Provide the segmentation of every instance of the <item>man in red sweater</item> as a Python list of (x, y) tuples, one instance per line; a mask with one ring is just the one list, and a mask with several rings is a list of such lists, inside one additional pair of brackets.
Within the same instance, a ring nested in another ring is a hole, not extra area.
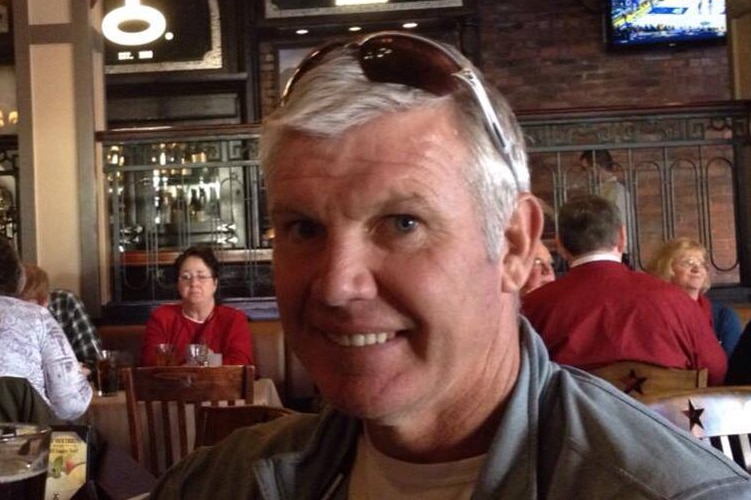
[(554, 361), (588, 370), (622, 360), (640, 361), (673, 368), (688, 369), (708, 368), (710, 385), (722, 384), (727, 366), (726, 356), (697, 304), (677, 287), (646, 274), (629, 270), (620, 260), (626, 244), (625, 231), (618, 208), (611, 202), (599, 196), (590, 195), (570, 201), (560, 208), (558, 236), (560, 250), (571, 268), (565, 276), (526, 295), (523, 300), (523, 313), (542, 337)]

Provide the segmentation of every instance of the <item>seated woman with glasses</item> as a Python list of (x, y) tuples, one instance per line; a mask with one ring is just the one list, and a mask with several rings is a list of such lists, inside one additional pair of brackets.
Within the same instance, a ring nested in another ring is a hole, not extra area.
[(555, 264), (552, 256), (546, 245), (542, 241), (538, 241), (535, 252), (534, 265), (528, 277), (526, 282), (519, 292), (522, 296), (548, 283), (555, 281), (556, 277), (555, 272)]
[(724, 304), (709, 300), (705, 294), (710, 287), (710, 281), (707, 250), (702, 244), (689, 238), (681, 237), (666, 241), (658, 250), (646, 267), (647, 272), (657, 277), (675, 284), (682, 288), (699, 304), (711, 323), (717, 337), (729, 358), (741, 337), (742, 326), (738, 314), (730, 307)]
[(204, 344), (213, 352), (222, 354), (222, 365), (244, 365), (253, 364), (252, 353), (252, 340), (247, 317), (243, 312), (227, 306), (216, 304), (215, 295), (218, 285), (219, 263), (210, 247), (195, 246), (187, 249), (175, 260), (174, 267), (177, 274), (177, 289), (181, 299), (180, 303), (163, 305), (154, 310), (146, 325), (146, 330), (142, 344), (141, 362), (144, 367), (157, 365), (157, 345), (162, 344), (172, 344), (174, 348), (174, 363), (185, 364), (187, 346), (191, 344)]

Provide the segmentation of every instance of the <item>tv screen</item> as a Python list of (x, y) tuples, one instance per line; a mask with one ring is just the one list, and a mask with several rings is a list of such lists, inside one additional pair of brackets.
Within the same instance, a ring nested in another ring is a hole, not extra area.
[(613, 49), (637, 47), (689, 45), (695, 43), (722, 42), (726, 36), (726, 21), (725, 0), (608, 0), (606, 16), (607, 39), (609, 47)]

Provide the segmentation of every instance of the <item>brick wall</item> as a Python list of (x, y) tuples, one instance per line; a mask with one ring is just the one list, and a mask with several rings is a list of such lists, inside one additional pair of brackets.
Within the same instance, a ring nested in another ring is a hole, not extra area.
[[(596, 4), (598, 0), (479, 0), (482, 68), (490, 81), (503, 92), (516, 110), (657, 105), (717, 101), (731, 99), (731, 92), (727, 48), (722, 46), (675, 50), (667, 49), (654, 49), (625, 53), (606, 52), (600, 11), (584, 5)], [(262, 113), (269, 114), (277, 99), (274, 52), (271, 44), (261, 44), (261, 73)]]
[(482, 65), (490, 81), (502, 91), (516, 110), (594, 107), (661, 105), (672, 103), (691, 103), (726, 100), (731, 98), (731, 83), (726, 45), (687, 49), (652, 49), (635, 52), (608, 53), (604, 44), (601, 14), (585, 4), (597, 4), (592, 0), (534, 0), (480, 0)]
[[(730, 100), (732, 94), (727, 49), (725, 45), (680, 49), (655, 48), (638, 51), (613, 53), (606, 50), (598, 0), (479, 0), (482, 68), (489, 81), (502, 91), (516, 111), (575, 108), (640, 107)], [(735, 263), (735, 230), (732, 218), (733, 209), (729, 169), (712, 170), (712, 202), (709, 208), (712, 237), (715, 241), (714, 256), (721, 268)], [(645, 184), (638, 186), (645, 191), (637, 194), (644, 214), (643, 227), (647, 259), (662, 239), (663, 202), (658, 195), (658, 184)], [(262, 113), (269, 114), (277, 100), (275, 52), (271, 44), (261, 44), (261, 73)], [(698, 188), (690, 175), (675, 177), (676, 213), (696, 213), (694, 192)], [(675, 222), (677, 235), (697, 237), (699, 224), (694, 220), (679, 218)], [(728, 272), (715, 272), (716, 283), (737, 282), (738, 274), (736, 268)]]

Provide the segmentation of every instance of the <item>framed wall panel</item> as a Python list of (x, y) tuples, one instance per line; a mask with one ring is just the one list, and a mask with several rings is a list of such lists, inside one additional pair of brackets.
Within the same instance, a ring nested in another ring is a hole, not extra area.
[(459, 8), (467, 6), (468, 0), (392, 0), (387, 3), (377, 3), (357, 5), (336, 5), (335, 0), (264, 0), (264, 16), (266, 20), (318, 16), (347, 15), (369, 13), (409, 11)]
[[(156, 41), (141, 46), (129, 47), (116, 44), (106, 39), (104, 44), (105, 60), (105, 73), (110, 74), (216, 69), (223, 68), (223, 57), (220, 8), (218, 0), (142, 0), (142, 4), (160, 10), (167, 19), (167, 31)], [(105, 13), (122, 6), (125, 0), (104, 0)]]

